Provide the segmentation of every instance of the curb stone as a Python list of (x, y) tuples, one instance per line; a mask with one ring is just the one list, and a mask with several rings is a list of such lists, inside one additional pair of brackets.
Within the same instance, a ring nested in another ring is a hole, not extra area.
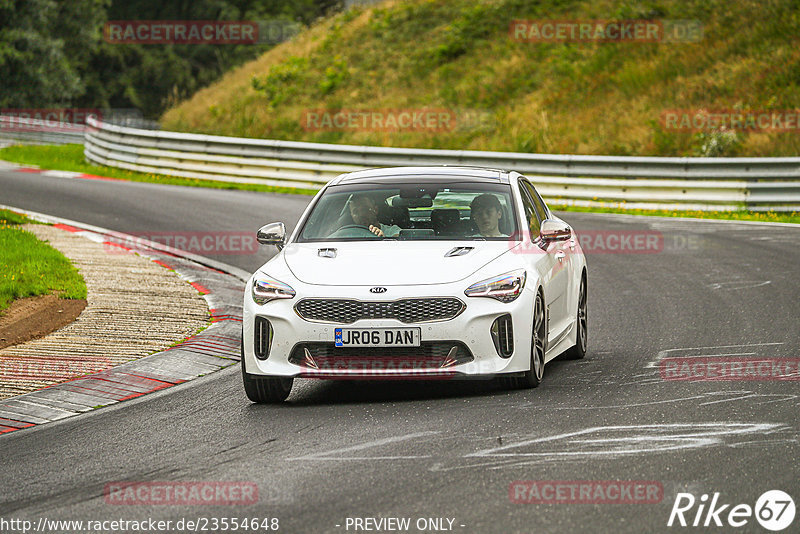
[[(0, 435), (78, 415), (93, 409), (114, 404), (177, 385), (236, 364), (240, 359), (240, 349), (243, 288), (249, 274), (240, 269), (154, 243), (136, 239), (138, 253), (162, 266), (173, 270), (202, 294), (208, 304), (212, 322), (207, 329), (166, 350), (99, 372), (90, 374), (35, 391), (0, 401)], [(9, 206), (0, 207), (22, 213), (35, 220), (56, 224), (63, 229), (99, 243), (108, 243), (110, 238), (131, 237), (124, 234)]]

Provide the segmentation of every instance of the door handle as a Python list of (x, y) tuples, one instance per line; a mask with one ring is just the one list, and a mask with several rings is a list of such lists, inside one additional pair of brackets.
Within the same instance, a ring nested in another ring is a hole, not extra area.
[(566, 255), (562, 250), (560, 250), (555, 253), (555, 257), (562, 263)]

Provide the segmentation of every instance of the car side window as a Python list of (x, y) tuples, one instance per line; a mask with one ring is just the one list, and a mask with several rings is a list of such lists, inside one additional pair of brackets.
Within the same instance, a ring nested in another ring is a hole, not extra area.
[(537, 214), (539, 216), (540, 222), (548, 218), (547, 213), (547, 209), (543, 201), (534, 187), (531, 183), (527, 181), (523, 183), (531, 198)]
[(539, 236), (541, 221), (535, 209), (534, 204), (528, 191), (523, 182), (519, 182), (520, 193), (526, 218), (531, 234), (531, 240), (535, 239)]

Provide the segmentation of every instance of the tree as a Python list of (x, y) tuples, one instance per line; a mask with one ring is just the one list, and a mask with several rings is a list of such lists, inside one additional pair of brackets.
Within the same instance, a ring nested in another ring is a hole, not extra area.
[(80, 66), (85, 64), (99, 43), (98, 29), (105, 17), (106, 0), (0, 0), (0, 70), (3, 74), (0, 84), (0, 107), (13, 108), (60, 106), (67, 105), (87, 90), (80, 76)]
[(307, 24), (331, 11), (342, 7), (342, 0), (179, 0), (168, 2), (161, 0), (0, 0), (0, 107), (13, 108), (37, 107), (134, 108), (141, 110), (145, 117), (156, 118), (170, 105), (218, 79), (226, 71), (267, 51), (274, 44), (244, 45), (169, 45), (113, 44), (103, 41), (102, 28), (107, 20), (270, 20), (275, 18)]

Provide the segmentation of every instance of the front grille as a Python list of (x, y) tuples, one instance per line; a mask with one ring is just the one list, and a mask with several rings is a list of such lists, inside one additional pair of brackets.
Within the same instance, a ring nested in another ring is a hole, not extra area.
[[(420, 347), (336, 347), (334, 343), (318, 342), (298, 343), (293, 349), (289, 358), (290, 363), (306, 367), (317, 367), (321, 369), (336, 369), (340, 363), (366, 364), (383, 362), (389, 367), (393, 363), (412, 363), (418, 368), (443, 368), (470, 362), (475, 359), (468, 347), (460, 341), (431, 341), (421, 343)], [(373, 364), (373, 368), (381, 368)]]
[(351, 299), (303, 299), (296, 304), (295, 309), (299, 316), (310, 321), (349, 324), (362, 319), (395, 319), (405, 323), (415, 323), (450, 320), (459, 315), (466, 307), (462, 301), (456, 298), (415, 298), (392, 301), (362, 301)]

